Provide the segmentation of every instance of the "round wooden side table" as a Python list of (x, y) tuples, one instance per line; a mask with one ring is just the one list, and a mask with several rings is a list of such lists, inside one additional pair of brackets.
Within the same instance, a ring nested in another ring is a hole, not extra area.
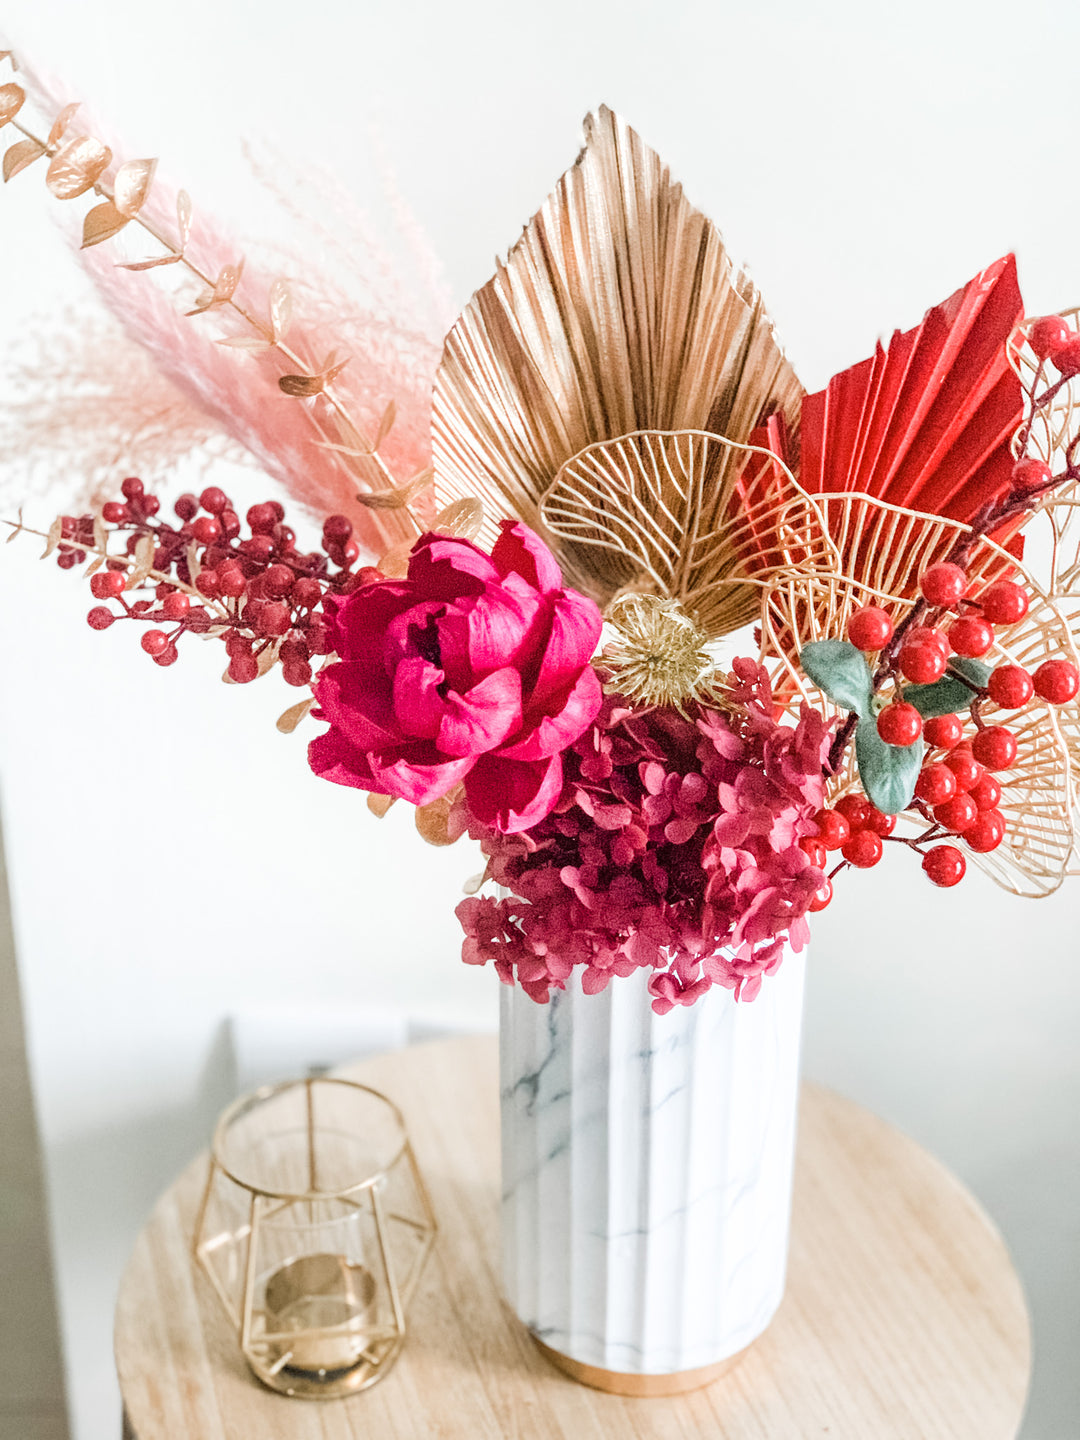
[(947, 1170), (909, 1139), (853, 1103), (809, 1084), (803, 1094), (787, 1297), (770, 1329), (721, 1380), (702, 1390), (667, 1399), (628, 1399), (576, 1385), (545, 1362), (502, 1297), (499, 1273), (499, 1131), (495, 1040), (463, 1039), (417, 1046), (350, 1067), (342, 1073), (383, 1090), (402, 1107), (441, 1229), (410, 1310), (407, 1344), (393, 1371), (373, 1389), (349, 1399), (321, 1402), (290, 1399), (263, 1388), (249, 1372), (214, 1293), (190, 1259), (190, 1241), (206, 1169), (205, 1157), (193, 1163), (161, 1198), (141, 1234), (121, 1285), (116, 1320), (116, 1358), (129, 1435), (137, 1440), (498, 1440), (679, 1440), (720, 1436), (732, 1440), (1015, 1440), (1030, 1374), (1029, 1324), (1023, 1294), (1001, 1237), (971, 1196)]

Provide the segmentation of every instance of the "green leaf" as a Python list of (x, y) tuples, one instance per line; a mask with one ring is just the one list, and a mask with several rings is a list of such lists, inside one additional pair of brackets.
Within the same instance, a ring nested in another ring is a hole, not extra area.
[[(974, 697), (972, 689), (951, 675), (947, 675), (933, 684), (909, 686), (904, 689), (904, 699), (915, 706), (924, 719), (966, 711)], [(980, 687), (985, 686), (991, 672), (990, 667), (980, 661), (966, 657), (952, 656), (949, 662), (950, 668), (965, 676), (974, 684)]]
[(800, 654), (800, 662), (805, 673), (836, 705), (863, 715), (870, 714), (872, 677), (863, 653), (847, 641), (828, 639), (806, 644)]
[(876, 717), (868, 715), (860, 719), (855, 735), (856, 755), (861, 783), (869, 799), (884, 814), (894, 815), (907, 808), (911, 802), (925, 751), (925, 744), (921, 737), (909, 746), (892, 746), (883, 741), (877, 731)]

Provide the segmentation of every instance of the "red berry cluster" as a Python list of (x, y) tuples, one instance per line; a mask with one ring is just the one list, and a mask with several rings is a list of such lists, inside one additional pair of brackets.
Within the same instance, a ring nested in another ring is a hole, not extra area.
[[(896, 824), (896, 817), (882, 813), (864, 796), (852, 793), (839, 798), (834, 808), (820, 810), (816, 817), (818, 835), (800, 840), (800, 845), (816, 868), (824, 869), (828, 851), (840, 851), (844, 861), (859, 868), (869, 868), (879, 863), (883, 853), (883, 840), (891, 836)], [(832, 898), (831, 878), (815, 897), (809, 908), (813, 911), (823, 910)]]
[(86, 560), (90, 550), (99, 550), (100, 530), (124, 536), (126, 557), (108, 556), (89, 581), (94, 599), (119, 605), (118, 612), (105, 603), (90, 610), (87, 618), (91, 628), (103, 631), (122, 618), (147, 623), (140, 646), (160, 666), (172, 665), (178, 657), (177, 641), (186, 633), (220, 635), (229, 655), (228, 676), (237, 683), (250, 682), (277, 660), (287, 684), (305, 686), (312, 680), (312, 660), (331, 652), (329, 629), (320, 609), (328, 593), (346, 593), (378, 575), (368, 567), (353, 570), (360, 551), (346, 516), (332, 515), (324, 522), (321, 551), (301, 553), (282, 506), (274, 500), (254, 505), (246, 513), (247, 535), (229, 497), (218, 486), (180, 496), (174, 506), (178, 524), (156, 519), (161, 503), (137, 478), (127, 478), (121, 485), (123, 499), (104, 504), (96, 535), (94, 516), (61, 517), (59, 565), (66, 570)]
[(1041, 360), (1049, 360), (1064, 379), (1080, 373), (1080, 334), (1070, 328), (1061, 316), (1053, 315), (1037, 320), (1028, 331), (1028, 341), (1036, 356)]
[[(980, 708), (987, 700), (1003, 709), (1020, 709), (1035, 697), (1059, 706), (1073, 700), (1080, 691), (1080, 673), (1069, 659), (1047, 659), (1031, 674), (1019, 665), (1004, 663), (992, 670), (982, 686), (955, 664), (957, 658), (976, 659), (989, 653), (999, 627), (1014, 625), (1026, 617), (1030, 602), (1025, 589), (1010, 580), (994, 581), (976, 597), (970, 597), (968, 576), (962, 565), (945, 561), (929, 567), (919, 579), (920, 601), (898, 630), (886, 610), (868, 605), (853, 612), (848, 625), (848, 639), (860, 650), (880, 652), (874, 688), (891, 681), (898, 697), (881, 709), (876, 721), (879, 736), (891, 746), (911, 746), (921, 735), (929, 746), (945, 753), (925, 763), (917, 780), (912, 807), (931, 823), (919, 840), (902, 840), (918, 850), (939, 836), (962, 837), (969, 849), (984, 854), (1001, 844), (1007, 829), (999, 807), (1003, 789), (991, 772), (1010, 769), (1017, 757), (1017, 741), (1006, 725), (984, 723)], [(874, 865), (880, 857), (882, 839), (892, 831), (860, 818), (870, 803), (860, 796), (847, 796), (819, 817), (819, 841), (827, 848), (839, 848), (845, 861), (858, 866)], [(904, 697), (904, 684), (931, 685), (950, 673), (967, 688), (974, 736), (964, 740), (964, 722), (956, 712), (924, 720), (916, 706)], [(937, 845), (923, 853), (923, 870), (936, 885), (952, 886), (964, 876), (965, 856), (953, 845)], [(851, 837), (835, 840), (847, 824)]]

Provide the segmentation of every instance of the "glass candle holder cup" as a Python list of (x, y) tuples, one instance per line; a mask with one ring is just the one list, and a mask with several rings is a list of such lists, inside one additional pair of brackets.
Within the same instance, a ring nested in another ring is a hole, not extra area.
[(387, 1098), (369, 1087), (333, 1077), (318, 1077), (267, 1087), (236, 1101), (220, 1118), (212, 1144), (209, 1172), (194, 1236), (194, 1253), (236, 1329), (239, 1345), (252, 1371), (266, 1385), (285, 1394), (313, 1398), (334, 1398), (364, 1390), (383, 1376), (395, 1362), (405, 1338), (407, 1306), (436, 1233), (435, 1219), (399, 1110)]

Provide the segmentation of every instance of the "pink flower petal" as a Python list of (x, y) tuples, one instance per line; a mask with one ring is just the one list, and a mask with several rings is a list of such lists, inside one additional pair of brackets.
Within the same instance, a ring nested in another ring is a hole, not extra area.
[(526, 708), (540, 707), (547, 708), (550, 697), (558, 694), (592, 657), (600, 637), (603, 621), (599, 610), (593, 601), (577, 592), (567, 590), (556, 595), (552, 604), (550, 631), (535, 681), (526, 697)]
[(502, 834), (514, 834), (530, 828), (550, 813), (558, 800), (562, 785), (562, 764), (560, 755), (538, 762), (514, 761), (486, 755), (479, 758), (466, 780), (466, 794), (471, 812), (481, 824), (492, 826)]
[(394, 795), (416, 805), (426, 804), (444, 795), (467, 776), (474, 763), (472, 757), (459, 758), (444, 762), (435, 760), (431, 743), (419, 742), (414, 745), (370, 753), (368, 759), (375, 783), (370, 789)]
[(445, 705), (437, 687), (444, 682), (444, 672), (420, 656), (403, 659), (398, 666), (393, 681), (393, 714), (406, 735), (433, 740), (438, 735)]
[[(536, 725), (499, 752), (504, 758), (530, 760), (545, 759), (565, 749), (581, 736), (594, 720), (603, 701), (602, 686), (592, 666), (586, 666), (561, 700), (552, 699), (549, 713), (543, 715)], [(526, 715), (524, 723), (528, 723), (532, 715)]]
[(447, 695), (438, 732), (438, 749), (446, 756), (476, 756), (494, 749), (506, 738), (521, 728), (521, 682), (519, 672), (509, 667), (495, 671), (462, 695), (452, 691)]
[(491, 559), (501, 576), (515, 571), (543, 594), (563, 588), (563, 578), (559, 565), (551, 551), (538, 535), (519, 521), (505, 519), (500, 522), (500, 536), (493, 548)]
[(408, 579), (426, 599), (454, 600), (464, 595), (479, 595), (489, 585), (498, 584), (499, 574), (490, 557), (467, 540), (427, 533), (417, 540), (409, 557)]
[(366, 754), (348, 742), (334, 729), (311, 740), (308, 747), (308, 763), (315, 774), (334, 783), (379, 793), (388, 793), (373, 776)]
[(348, 742), (365, 751), (391, 743), (399, 738), (393, 714), (391, 683), (378, 666), (365, 668), (350, 664), (340, 663), (328, 666), (321, 673), (313, 688), (322, 715)]

